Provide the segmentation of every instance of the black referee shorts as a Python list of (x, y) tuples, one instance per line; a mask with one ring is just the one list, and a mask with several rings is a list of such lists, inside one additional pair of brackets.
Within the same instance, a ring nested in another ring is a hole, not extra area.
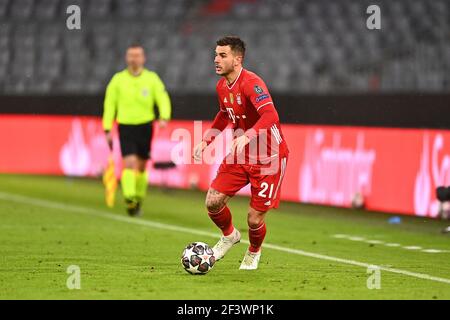
[(118, 125), (119, 135), (122, 157), (129, 155), (136, 155), (143, 159), (147, 160), (150, 159), (150, 154), (151, 142), (153, 133), (152, 126), (152, 122), (136, 125), (130, 125), (120, 124)]

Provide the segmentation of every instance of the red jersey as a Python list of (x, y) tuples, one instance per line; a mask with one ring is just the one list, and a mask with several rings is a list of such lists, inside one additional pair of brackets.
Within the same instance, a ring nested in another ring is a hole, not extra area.
[(234, 130), (240, 129), (252, 140), (257, 137), (257, 144), (250, 142), (245, 151), (245, 162), (257, 163), (276, 156), (285, 157), (288, 153), (288, 148), (281, 129), (278, 115), (274, 106), (272, 98), (263, 80), (254, 73), (242, 68), (237, 78), (232, 84), (227, 84), (226, 78), (221, 78), (218, 82), (216, 88), (219, 100), (220, 110), (214, 122), (212, 128), (223, 130), (230, 121), (233, 125)]

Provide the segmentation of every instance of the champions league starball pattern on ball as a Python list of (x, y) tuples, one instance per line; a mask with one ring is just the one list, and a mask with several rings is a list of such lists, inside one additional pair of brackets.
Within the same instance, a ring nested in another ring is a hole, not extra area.
[(188, 273), (193, 274), (205, 274), (212, 269), (216, 261), (213, 251), (208, 245), (202, 242), (195, 242), (190, 244), (185, 248), (181, 257), (181, 262), (183, 267)]

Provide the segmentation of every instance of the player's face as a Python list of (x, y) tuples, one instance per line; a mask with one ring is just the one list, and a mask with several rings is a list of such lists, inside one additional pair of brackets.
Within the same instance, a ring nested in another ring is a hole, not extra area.
[(126, 62), (128, 66), (129, 67), (135, 70), (139, 69), (143, 67), (145, 63), (145, 54), (143, 48), (137, 47), (133, 48), (128, 48), (126, 55)]
[(242, 57), (238, 55), (235, 55), (229, 46), (217, 46), (215, 52), (215, 59), (214, 59), (216, 74), (218, 75), (225, 76), (231, 72), (242, 63)]

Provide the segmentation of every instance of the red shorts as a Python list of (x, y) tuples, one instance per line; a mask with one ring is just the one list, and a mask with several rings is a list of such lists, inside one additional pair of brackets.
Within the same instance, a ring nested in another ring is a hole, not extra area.
[(234, 164), (227, 164), (224, 159), (218, 170), (216, 178), (212, 182), (211, 187), (216, 190), (231, 197), (235, 195), (238, 191), (244, 187), (249, 183), (251, 184), (251, 197), (250, 206), (254, 209), (261, 212), (265, 212), (272, 208), (277, 208), (279, 204), (281, 187), (282, 182), (285, 172), (287, 161), (287, 156), (283, 157), (276, 157), (271, 163), (266, 165)]

